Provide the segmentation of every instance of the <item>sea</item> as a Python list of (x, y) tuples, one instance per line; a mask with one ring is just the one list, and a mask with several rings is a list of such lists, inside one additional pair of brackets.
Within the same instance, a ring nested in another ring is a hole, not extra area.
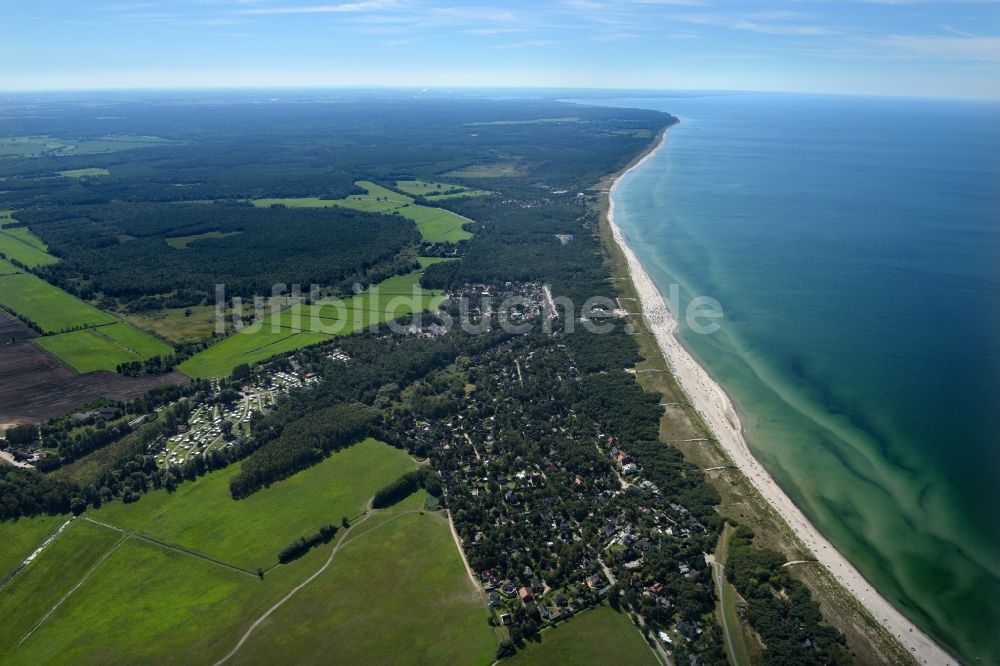
[(662, 149), (623, 178), (615, 194), (616, 223), (663, 294), (679, 284), (681, 311), (697, 295), (717, 299), (724, 314), (715, 333), (697, 332), (680, 317), (680, 340), (730, 395), (739, 410), (751, 450), (810, 519), (892, 603), (953, 654), (968, 663), (1000, 663), (1000, 217), (1000, 104), (972, 101), (742, 93), (683, 93), (666, 97), (602, 100), (594, 103), (661, 110), (681, 118)]

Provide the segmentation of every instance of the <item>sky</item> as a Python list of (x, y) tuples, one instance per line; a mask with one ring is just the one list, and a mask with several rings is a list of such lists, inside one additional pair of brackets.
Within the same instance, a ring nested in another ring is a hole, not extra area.
[(555, 0), (551, 1), (493, 0), (148, 0), (0, 0), (0, 22), (4, 27), (0, 50), (0, 90), (214, 87), (402, 86), (409, 87), (542, 87), (715, 90), (752, 90), (1000, 99), (1000, 0)]

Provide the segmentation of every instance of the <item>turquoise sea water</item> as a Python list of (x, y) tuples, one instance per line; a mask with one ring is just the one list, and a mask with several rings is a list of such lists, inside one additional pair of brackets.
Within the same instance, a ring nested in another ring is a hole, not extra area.
[(682, 304), (696, 294), (717, 298), (726, 313), (720, 332), (702, 336), (681, 325), (681, 340), (731, 395), (741, 413), (750, 447), (799, 506), (885, 596), (951, 651), (970, 663), (1000, 663), (1000, 312), (1000, 104), (838, 97), (734, 94), (606, 101), (602, 104), (659, 109), (682, 118), (663, 149), (624, 178), (616, 194), (616, 221), (664, 294), (672, 282), (681, 285)]

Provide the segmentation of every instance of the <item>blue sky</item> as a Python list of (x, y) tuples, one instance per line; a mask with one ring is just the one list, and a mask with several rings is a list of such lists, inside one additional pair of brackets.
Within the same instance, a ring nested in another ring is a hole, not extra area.
[(959, 1), (903, 0), (788, 0), (768, 2), (729, 0), (558, 0), (553, 2), (425, 0), (103, 0), (0, 0), (4, 36), (0, 43), (0, 89), (244, 86), (515, 86), (762, 90), (1000, 98), (1000, 0)]

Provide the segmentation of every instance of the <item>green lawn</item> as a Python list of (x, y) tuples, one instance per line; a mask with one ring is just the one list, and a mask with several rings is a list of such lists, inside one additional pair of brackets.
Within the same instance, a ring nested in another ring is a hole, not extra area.
[(260, 207), (267, 207), (278, 204), (290, 207), (345, 207), (363, 211), (392, 214), (397, 213), (415, 222), (423, 238), (430, 242), (453, 242), (470, 238), (472, 234), (462, 229), (468, 220), (450, 211), (438, 208), (414, 204), (412, 197), (393, 191), (370, 181), (357, 181), (357, 185), (367, 190), (367, 195), (351, 195), (343, 199), (323, 199), (312, 197), (275, 199), (275, 198), (253, 200), (253, 205)]
[(0, 662), (5, 662), (4, 653), (15, 645), (44, 615), (61, 598), (120, 540), (122, 534), (77, 519), (7, 586), (0, 591), (0, 616), (3, 620), (0, 624)]
[(370, 439), (334, 454), (321, 463), (239, 501), (230, 498), (229, 481), (239, 470), (239, 463), (208, 475), (193, 483), (182, 484), (174, 493), (159, 491), (145, 495), (138, 503), (126, 505), (116, 501), (88, 514), (95, 519), (193, 549), (219, 559), (253, 570), (275, 564), (279, 551), (298, 537), (313, 533), (326, 523), (338, 524), (344, 515), (354, 517), (363, 510), (369, 498), (382, 486), (412, 468), (414, 464), (407, 454), (385, 444)]
[(17, 520), (0, 522), (0, 542), (3, 546), (0, 550), (0, 582), (18, 566), (38, 547), (43, 543), (48, 536), (55, 532), (69, 516), (47, 516), (43, 515), (27, 518), (22, 517)]
[(92, 329), (98, 334), (110, 339), (119, 345), (133, 352), (143, 359), (159, 356), (167, 356), (172, 354), (174, 350), (170, 346), (153, 336), (123, 322), (119, 322)]
[(217, 377), (229, 375), (234, 367), (242, 363), (253, 363), (277, 354), (297, 349), (328, 340), (337, 335), (347, 335), (362, 329), (373, 321), (380, 323), (420, 309), (435, 309), (444, 293), (419, 288), (419, 280), (424, 267), (443, 260), (438, 258), (420, 258), (421, 269), (404, 275), (394, 276), (356, 296), (336, 302), (328, 301), (309, 306), (295, 305), (285, 308), (276, 317), (269, 315), (263, 319), (261, 326), (237, 332), (188, 359), (177, 367), (180, 371), (192, 377)]
[[(491, 664), (497, 647), (488, 623), (484, 600), (468, 578), (444, 515), (389, 509), (386, 515), (377, 515), (358, 525), (327, 570), (263, 622), (235, 656), (232, 663), (361, 664)], [(405, 500), (399, 507), (413, 504)]]
[(109, 170), (105, 168), (92, 168), (94, 167), (58, 171), (57, 173), (62, 176), (73, 178), (79, 178), (101, 176), (106, 176), (110, 174)]
[(71, 332), (35, 338), (35, 343), (74, 369), (78, 374), (102, 370), (114, 371), (119, 364), (140, 360), (140, 356), (126, 349), (112, 340), (98, 333), (96, 329), (85, 329)]
[(56, 332), (80, 326), (93, 326), (117, 321), (115, 316), (94, 307), (33, 275), (22, 273), (14, 275), (7, 275), (0, 277), (0, 303), (18, 313), (27, 317), (36, 323), (46, 332)]
[(537, 643), (528, 643), (527, 647), (503, 663), (532, 665), (555, 664), (597, 666), (607, 664), (621, 664), (658, 666), (659, 661), (626, 614), (616, 612), (606, 605), (585, 611), (554, 628), (541, 632), (541, 640)]

